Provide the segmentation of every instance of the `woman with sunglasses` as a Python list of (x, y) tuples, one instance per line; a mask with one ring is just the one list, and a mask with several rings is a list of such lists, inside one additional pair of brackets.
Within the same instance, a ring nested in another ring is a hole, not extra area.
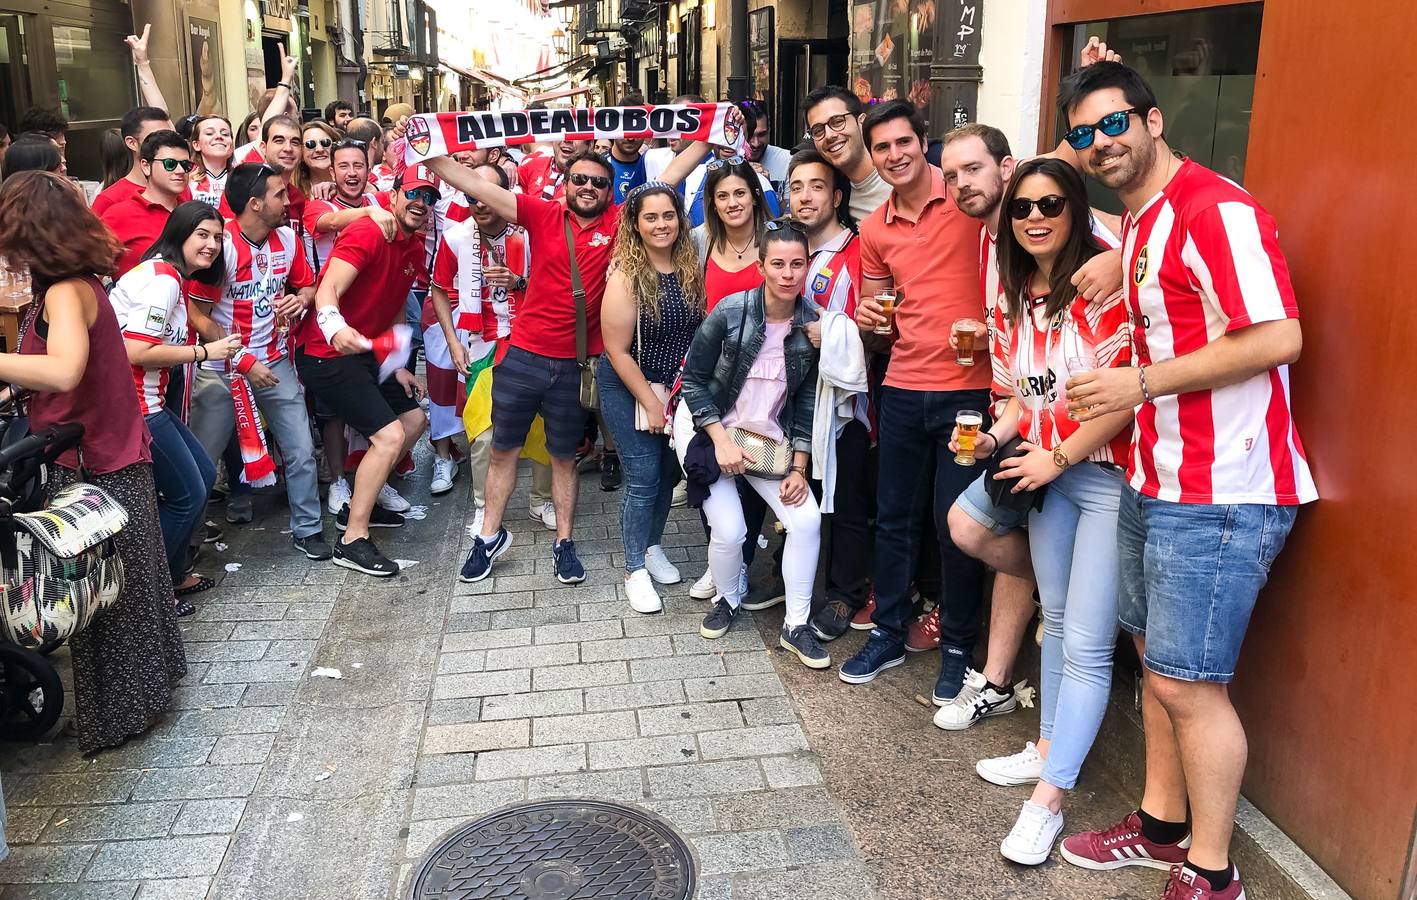
[(0, 354), (0, 381), (34, 392), (29, 402), (29, 425), (34, 433), (67, 422), (85, 426), (80, 446), (61, 455), (50, 470), (50, 493), (81, 480), (99, 486), (128, 511), (129, 521), (114, 539), (127, 575), (116, 603), (69, 641), (74, 677), (75, 723), (79, 748), (84, 753), (118, 745), (156, 724), (170, 704), (174, 683), (187, 673), (170, 578), (150, 576), (167, 570), (157, 509), (149, 435), (140, 411), (118, 319), (98, 278), (111, 273), (122, 246), (92, 213), (75, 185), (55, 173), (27, 172), (7, 180), (0, 190), (0, 256), (31, 271), (34, 300), (27, 315), (18, 353)]
[(219, 115), (209, 115), (198, 119), (193, 125), (191, 143), (196, 165), (190, 181), (192, 197), (216, 208), (220, 207), (227, 177), (233, 164), (235, 145), (230, 121)]
[(718, 302), (728, 296), (755, 288), (764, 282), (758, 262), (758, 249), (765, 225), (772, 217), (758, 174), (748, 162), (737, 156), (727, 159), (715, 159), (707, 163), (703, 187), (705, 211), (704, 224), (694, 230), (694, 238), (705, 266), (705, 288), (708, 310), (712, 311)]
[[(739, 477), (768, 503), (787, 531), (782, 567), (786, 593), (786, 611), (779, 644), (811, 669), (829, 668), (830, 658), (807, 623), (819, 554), (820, 512), (806, 481), (817, 379), (817, 351), (805, 333), (805, 325), (818, 319), (815, 305), (801, 295), (810, 262), (806, 233), (779, 219), (769, 223), (757, 253), (762, 285), (723, 299), (707, 317), (692, 341), (682, 373), (682, 395), (673, 421), (675, 448), (687, 472), (699, 468), (699, 457), (711, 454), (720, 474), (709, 487), (702, 506), (710, 531), (709, 568), (720, 595), (701, 625), (700, 634), (709, 640), (720, 637), (730, 629), (745, 594), (742, 549), (748, 533), (736, 481)], [(789, 469), (783, 478), (750, 473), (770, 461), (742, 449), (737, 440), (754, 434), (759, 456), (786, 443)]]
[(191, 281), (216, 289), (224, 279), (225, 267), (222, 257), (223, 223), (218, 211), (203, 201), (187, 201), (174, 210), (156, 241), (144, 254), (140, 263), (117, 280), (109, 298), (117, 315), (140, 406), (152, 438), (153, 476), (159, 492), (159, 518), (179, 616), (191, 615), (196, 609), (182, 598), (214, 587), (212, 580), (190, 572), (188, 545), (199, 524), (216, 475), (213, 462), (180, 418), (165, 402), (171, 369), (210, 360), (228, 360), (242, 347), (240, 334), (198, 344), (188, 321), (186, 284)]
[(664, 183), (652, 182), (633, 189), (622, 208), (610, 273), (599, 317), (606, 350), (599, 363), (601, 413), (617, 447), (627, 483), (620, 514), (625, 553), (626, 591), (631, 608), (638, 613), (661, 612), (662, 601), (653, 584), (676, 584), (681, 576), (659, 546), (680, 469), (666, 434), (666, 401), (694, 335), (705, 317), (703, 277), (679, 193)]
[(982, 459), (1016, 436), (1023, 437), (1018, 454), (1002, 461), (997, 479), (1014, 483), (1013, 491), (1048, 489), (1041, 508), (1029, 513), (1030, 552), (1043, 608), (1040, 739), (1015, 755), (979, 761), (978, 775), (998, 785), (1037, 784), (1000, 848), (1004, 857), (1024, 865), (1039, 865), (1048, 858), (1063, 824), (1062, 805), (1097, 734), (1107, 704), (1117, 626), (1118, 570), (1115, 532), (1123, 479), (1120, 464), (1128, 453), (1130, 410), (1080, 424), (1069, 419), (1064, 385), (1072, 375), (1094, 369), (1130, 365), (1132, 355), (1127, 315), (1121, 291), (1088, 302), (1070, 282), (1078, 267), (1105, 249), (1093, 235), (1084, 183), (1075, 169), (1059, 159), (1037, 158), (1018, 164), (1001, 202), (997, 257), (1004, 303), (995, 312), (995, 326), (1008, 337), (1008, 357), (1016, 392), (988, 432), (979, 436), (977, 456)]
[(302, 156), (295, 173), (295, 184), (306, 197), (328, 196), (315, 190), (317, 185), (330, 184), (328, 191), (333, 189), (334, 176), (332, 170), (332, 146), (341, 140), (341, 134), (332, 126), (322, 121), (316, 120), (304, 124), (302, 131)]

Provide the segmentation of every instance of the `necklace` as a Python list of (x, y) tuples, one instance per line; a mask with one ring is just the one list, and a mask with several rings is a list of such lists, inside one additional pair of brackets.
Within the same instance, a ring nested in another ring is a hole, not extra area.
[(728, 245), (736, 254), (738, 260), (743, 259), (744, 254), (749, 248), (755, 244), (756, 240), (756, 236), (751, 237), (741, 250), (732, 243), (725, 234), (724, 240)]

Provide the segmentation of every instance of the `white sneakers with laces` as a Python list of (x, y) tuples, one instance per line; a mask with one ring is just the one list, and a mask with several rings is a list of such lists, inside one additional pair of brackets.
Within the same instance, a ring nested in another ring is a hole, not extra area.
[(453, 489), (454, 481), (457, 471), (457, 464), (450, 458), (435, 457), (430, 486), (430, 493), (435, 496), (447, 493)]
[(655, 588), (648, 569), (641, 569), (632, 573), (625, 581), (626, 594), (630, 605), (633, 611), (643, 614), (651, 614), (661, 612), (663, 607), (662, 600)]
[(958, 695), (952, 700), (941, 705), (933, 719), (935, 726), (945, 730), (962, 730), (967, 729), (988, 717), (1006, 714), (1015, 710), (1019, 702), (1015, 692), (1002, 693), (991, 687), (983, 674), (967, 668), (963, 685)]
[(1012, 755), (981, 760), (976, 765), (976, 773), (987, 781), (1000, 786), (1012, 786), (1036, 783), (1040, 780), (1045, 761), (1034, 743), (1029, 741), (1023, 751)]
[(327, 494), (327, 507), (331, 515), (338, 515), (343, 508), (352, 501), (352, 489), (346, 478), (342, 477), (332, 482), (329, 486)]
[(1054, 845), (1064, 825), (1064, 816), (1062, 811), (1055, 813), (1045, 807), (1026, 800), (1013, 827), (1001, 844), (1000, 851), (1004, 857), (1019, 864), (1034, 866), (1044, 863), (1050, 857)]
[(714, 582), (711, 568), (706, 568), (703, 574), (691, 587), (689, 593), (692, 598), (700, 600), (710, 600), (717, 596), (717, 589)]
[(645, 556), (645, 567), (653, 581), (663, 585), (677, 584), (683, 580), (679, 570), (668, 559), (661, 545), (654, 545), (646, 549)]
[(411, 504), (404, 498), (390, 484), (385, 483), (381, 488), (376, 500), (378, 506), (391, 512), (402, 513), (411, 509)]
[(557, 526), (557, 519), (554, 504), (549, 501), (544, 503), (531, 505), (528, 510), (528, 514), (531, 519), (541, 521), (546, 529), (554, 531)]

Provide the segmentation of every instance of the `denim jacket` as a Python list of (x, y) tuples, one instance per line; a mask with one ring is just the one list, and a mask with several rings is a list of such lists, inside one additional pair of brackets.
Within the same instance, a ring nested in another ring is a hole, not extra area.
[[(760, 286), (752, 290), (731, 295), (720, 301), (701, 325), (689, 349), (682, 375), (682, 398), (690, 410), (696, 429), (717, 422), (734, 406), (765, 338), (764, 288)], [(817, 319), (811, 303), (799, 296), (793, 316), (793, 327), (784, 340), (784, 358), (787, 376), (787, 397), (778, 421), (795, 451), (810, 452), (819, 355), (808, 339), (802, 326)]]

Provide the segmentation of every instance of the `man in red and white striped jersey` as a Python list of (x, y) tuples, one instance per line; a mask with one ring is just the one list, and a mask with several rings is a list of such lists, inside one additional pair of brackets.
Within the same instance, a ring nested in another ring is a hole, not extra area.
[(290, 528), (296, 548), (315, 560), (330, 559), (333, 549), (323, 540), (314, 449), (304, 395), (288, 352), (287, 337), (293, 319), (303, 314), (314, 301), (314, 278), (298, 237), (287, 223), (287, 186), (281, 174), (262, 162), (238, 165), (227, 179), (224, 200), (238, 215), (227, 224), (223, 250), (227, 274), (217, 296), (193, 286), (191, 299), (228, 334), (241, 334), (246, 352), (230, 362), (204, 363), (196, 377), (191, 404), (190, 427), (212, 459), (218, 458), (231, 436), (236, 420), (229, 387), (233, 371), (249, 379), (257, 407), (281, 449), (291, 513)]
[(1302, 342), (1297, 306), (1273, 218), (1240, 186), (1172, 152), (1163, 137), (1164, 119), (1150, 88), (1137, 73), (1117, 62), (1098, 62), (1065, 79), (1058, 97), (1071, 125), (1067, 137), (1087, 174), (1116, 191), (1128, 210), (1123, 225), (1123, 275), (1136, 345), (1136, 366), (1075, 375), (1066, 386), (1072, 415), (1082, 422), (1110, 412), (1136, 409), (1136, 421), (1118, 523), (1121, 627), (1132, 633), (1145, 666), (1143, 712), (1147, 738), (1146, 805), (1107, 831), (1073, 835), (1062, 844), (1065, 859), (1097, 870), (1125, 865), (1173, 866), (1170, 886), (1194, 900), (1235, 900), (1245, 893), (1227, 851), (1247, 752), (1244, 731), (1226, 692), (1257, 595), (1294, 522), (1297, 506), (1318, 498), (1291, 412), (1288, 366), (1298, 358)]
[(358, 219), (371, 218), (379, 225), (387, 240), (393, 238), (397, 225), (392, 213), (387, 210), (388, 196), (369, 192), (369, 160), (367, 148), (359, 143), (345, 140), (335, 144), (331, 150), (332, 170), (336, 194), (329, 200), (307, 199), (302, 218), (306, 256), (312, 270), (317, 273), (329, 256), (338, 233)]

